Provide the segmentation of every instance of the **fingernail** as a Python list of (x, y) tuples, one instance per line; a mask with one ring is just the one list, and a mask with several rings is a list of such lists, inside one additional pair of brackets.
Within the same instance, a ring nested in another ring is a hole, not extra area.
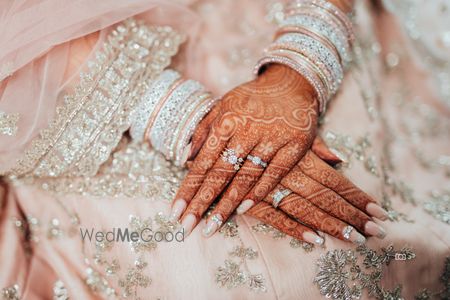
[(188, 214), (188, 215), (184, 217), (181, 224), (183, 229), (184, 229), (186, 236), (190, 234), (196, 222), (196, 217), (192, 214)]
[(343, 238), (354, 243), (360, 245), (364, 244), (366, 241), (365, 237), (362, 235), (351, 226), (345, 226), (342, 232)]
[(178, 220), (184, 211), (186, 207), (186, 201), (182, 199), (177, 199), (173, 205), (169, 219), (172, 222), (174, 222)]
[(215, 233), (222, 224), (223, 220), (220, 214), (216, 214), (212, 216), (211, 216), (208, 221), (205, 228), (203, 230), (203, 235), (206, 237), (208, 237)]
[(317, 235), (312, 232), (306, 231), (308, 232), (303, 233), (303, 239), (307, 242), (320, 246), (322, 246), (324, 243), (324, 239), (318, 235)]
[(254, 201), (249, 199), (247, 199), (242, 202), (236, 210), (237, 214), (243, 214), (248, 210), (254, 205)]
[(386, 235), (386, 231), (380, 226), (374, 222), (372, 221), (368, 221), (365, 225), (365, 232), (370, 235), (373, 236), (375, 236), (381, 239), (383, 239)]
[(366, 208), (367, 212), (371, 215), (381, 220), (387, 220), (389, 216), (387, 211), (385, 210), (380, 206), (374, 203), (369, 203)]
[(192, 145), (192, 143), (189, 143), (185, 148), (182, 154), (181, 159), (181, 165), (184, 165), (188, 159), (191, 155)]

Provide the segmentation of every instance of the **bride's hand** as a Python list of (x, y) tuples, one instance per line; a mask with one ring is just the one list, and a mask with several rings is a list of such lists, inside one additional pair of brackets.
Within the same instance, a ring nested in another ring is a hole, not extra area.
[(317, 151), (317, 147), (313, 147), (312, 151), (308, 151), (298, 165), (294, 167), (275, 189), (264, 199), (264, 205), (260, 203), (252, 207), (246, 214), (255, 217), (287, 234), (312, 243), (321, 244), (323, 240), (314, 235), (303, 233), (299, 237), (297, 225), (293, 226), (293, 222), (287, 222), (285, 217), (272, 211), (276, 205), (278, 211), (283, 213), (307, 226), (311, 229), (321, 231), (343, 240), (348, 240), (355, 243), (361, 243), (365, 241), (364, 236), (375, 236), (379, 238), (384, 238), (385, 230), (370, 217), (375, 217), (381, 220), (387, 219), (387, 212), (383, 209), (368, 195), (358, 188), (344, 176), (328, 165), (325, 161), (329, 161), (325, 156), (326, 150)]
[[(299, 161), (310, 147), (316, 134), (318, 113), (318, 105), (313, 88), (304, 78), (290, 68), (277, 64), (269, 66), (267, 70), (257, 78), (228, 92), (200, 126), (207, 136), (177, 194), (174, 204), (172, 218), (177, 219), (182, 214), (182, 223), (187, 233), (195, 227), (207, 209), (220, 194), (222, 199), (216, 205), (214, 218), (225, 221), (244, 199), (252, 204), (260, 202)], [(193, 153), (197, 152), (195, 140), (193, 140)]]

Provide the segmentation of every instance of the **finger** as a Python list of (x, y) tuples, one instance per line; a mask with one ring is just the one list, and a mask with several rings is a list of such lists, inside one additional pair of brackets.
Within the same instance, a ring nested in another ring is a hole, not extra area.
[(172, 206), (172, 210), (169, 218), (173, 221), (178, 220), (188, 204), (197, 192), (203, 181), (207, 173), (219, 158), (221, 153), (224, 149), (229, 139), (229, 135), (223, 135), (218, 127), (212, 127), (211, 132), (202, 148), (192, 164), (191, 165), (188, 173), (182, 183), (176, 195)]
[(306, 175), (301, 171), (300, 167), (296, 166), (282, 181), (282, 185), (288, 188), (328, 213), (341, 220), (355, 227), (359, 232), (365, 232), (365, 224), (372, 219), (363, 212), (352, 205), (336, 193), (317, 182)]
[(311, 149), (317, 156), (327, 163), (333, 166), (337, 164), (342, 162), (342, 160), (330, 150), (323, 140), (320, 136), (316, 136), (316, 137), (313, 142)]
[[(188, 235), (197, 224), (201, 217), (207, 209), (228, 184), (233, 176), (235, 175), (244, 161), (244, 159), (256, 144), (253, 140), (248, 140), (238, 135), (232, 138), (223, 154), (221, 158), (217, 160), (212, 168), (208, 172), (203, 182), (194, 197), (189, 203), (182, 217), (182, 225)], [(223, 216), (218, 216), (223, 222), (224, 218)]]
[(191, 148), (188, 159), (189, 160), (196, 156), (199, 151), (207, 138), (212, 124), (219, 114), (220, 110), (220, 103), (217, 103), (198, 125), (192, 137), (191, 142)]
[[(212, 213), (212, 215), (220, 215), (225, 221), (230, 216), (241, 202), (243, 198), (249, 191), (257, 181), (267, 166), (267, 162), (273, 157), (278, 149), (268, 140), (257, 145), (250, 153), (247, 157), (241, 169), (236, 174), (217, 204)], [(206, 237), (211, 236), (218, 228), (215, 222), (210, 218), (207, 222), (203, 232)], [(245, 204), (246, 201), (242, 202)]]
[(318, 235), (311, 229), (305, 226), (294, 220), (280, 210), (274, 208), (270, 205), (265, 202), (260, 202), (255, 205), (250, 209), (246, 213), (246, 215), (251, 216), (298, 240), (304, 241), (318, 245), (322, 245), (324, 243), (324, 239)]
[(324, 162), (312, 152), (308, 152), (299, 164), (299, 166), (303, 173), (328, 188), (334, 191), (354, 206), (365, 212), (382, 220), (386, 220), (388, 217), (388, 213), (376, 203), (374, 199), (357, 187), (343, 175), (332, 168)]
[(289, 194), (283, 191), (290, 191), (281, 185), (279, 185), (263, 200), (270, 204), (275, 205), (293, 218), (298, 220), (309, 227), (313, 229), (327, 233), (337, 238), (344, 240), (348, 240), (355, 243), (362, 243), (366, 240), (361, 234), (356, 231), (352, 231), (348, 237), (345, 235), (348, 230), (348, 224), (328, 214), (307, 200), (295, 193), (290, 192)]
[(306, 152), (302, 144), (295, 142), (288, 144), (279, 150), (271, 161), (259, 180), (245, 197), (245, 199), (249, 199), (257, 203), (264, 199), (270, 191), (272, 191), (281, 180), (298, 162)]

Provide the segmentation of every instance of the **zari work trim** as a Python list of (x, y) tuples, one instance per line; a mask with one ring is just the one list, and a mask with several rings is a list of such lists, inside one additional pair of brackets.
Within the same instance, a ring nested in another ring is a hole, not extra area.
[(14, 168), (1, 175), (7, 175), (11, 178), (22, 176), (44, 177), (71, 176), (91, 176), (95, 174), (101, 164), (107, 160), (111, 152), (117, 145), (122, 135), (130, 126), (131, 120), (130, 115), (147, 87), (147, 82), (160, 74), (170, 63), (171, 57), (177, 53), (179, 45), (184, 41), (185, 37), (169, 27), (161, 27), (147, 26), (131, 18), (118, 25), (108, 37), (102, 51), (98, 51), (95, 56), (95, 60), (88, 62), (88, 72), (80, 75), (81, 82), (72, 94), (65, 96), (63, 105), (56, 109), (56, 117), (49, 125), (33, 142), (29, 149)]
[(12, 136), (16, 135), (18, 127), (17, 128), (17, 123), (19, 120), (19, 114), (15, 113), (16, 114), (8, 114), (2, 111), (0, 111), (0, 134), (9, 135), (7, 136)]

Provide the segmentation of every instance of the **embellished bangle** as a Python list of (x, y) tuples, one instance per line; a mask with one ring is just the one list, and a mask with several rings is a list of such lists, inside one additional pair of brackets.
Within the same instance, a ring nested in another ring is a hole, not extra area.
[(318, 62), (314, 60), (316, 58), (306, 56), (303, 52), (290, 45), (277, 43), (272, 45), (266, 50), (266, 54), (270, 55), (275, 56), (279, 55), (284, 57), (289, 56), (294, 61), (298, 64), (303, 60), (308, 63), (309, 69), (312, 69), (316, 73), (323, 83), (326, 89), (331, 91), (331, 85), (333, 81), (331, 73), (326, 68), (323, 64)]
[(164, 155), (168, 159), (174, 161), (175, 164), (179, 166), (183, 163), (183, 153), (193, 134), (195, 129), (201, 120), (209, 111), (216, 102), (200, 83), (196, 81), (183, 79), (178, 72), (169, 69), (164, 71), (156, 78), (151, 80), (145, 93), (135, 111), (133, 111), (133, 122), (130, 129), (130, 133), (133, 139), (141, 142), (147, 140), (153, 147)]
[(316, 64), (297, 52), (292, 51), (284, 49), (272, 51), (268, 52), (271, 56), (275, 56), (287, 58), (294, 62), (297, 66), (301, 68), (300, 74), (307, 78), (313, 86), (318, 91), (319, 111), (323, 111), (325, 105), (330, 97), (330, 89), (327, 85), (327, 81), (325, 76), (320, 68), (318, 68)]
[(305, 14), (300, 15), (294, 15), (286, 18), (281, 24), (281, 26), (277, 33), (277, 35), (289, 32), (298, 32), (300, 28), (309, 30), (317, 35), (321, 36), (334, 46), (339, 55), (344, 67), (350, 63), (351, 59), (351, 48), (349, 43), (344, 34), (338, 32), (330, 27), (328, 23), (320, 18)]
[(149, 120), (154, 113), (156, 107), (162, 98), (167, 94), (173, 83), (180, 79), (181, 75), (174, 71), (166, 70), (161, 73), (157, 80), (151, 81), (144, 95), (134, 111), (132, 115), (133, 124), (130, 128), (130, 135), (137, 141), (142, 142), (148, 127)]
[(329, 78), (332, 82), (328, 85), (332, 87), (331, 94), (335, 93), (343, 78), (343, 70), (338, 58), (332, 51), (315, 39), (307, 35), (298, 33), (289, 33), (281, 36), (274, 41), (274, 44), (280, 43), (281, 44), (285, 43), (289, 45), (305, 56), (316, 62), (317, 66), (322, 69), (324, 69), (324, 73), (331, 73)]
[(294, 2), (293, 7), (295, 9), (300, 9), (306, 6), (311, 6), (316, 7), (325, 11), (329, 13), (329, 15), (333, 16), (342, 23), (345, 27), (347, 31), (350, 41), (354, 41), (354, 36), (352, 23), (348, 15), (346, 14), (340, 9), (334, 5), (330, 2), (325, 0), (298, 0)]
[(323, 113), (329, 100), (337, 91), (343, 79), (346, 66), (350, 65), (354, 35), (350, 18), (347, 14), (332, 4), (324, 0), (296, 0), (293, 5), (288, 6), (286, 19), (282, 22), (273, 42), (267, 49), (263, 58), (259, 60), (255, 71), (259, 74), (259, 68), (268, 63), (281, 63), (293, 68), (307, 79), (315, 89), (319, 100), (319, 111)]

